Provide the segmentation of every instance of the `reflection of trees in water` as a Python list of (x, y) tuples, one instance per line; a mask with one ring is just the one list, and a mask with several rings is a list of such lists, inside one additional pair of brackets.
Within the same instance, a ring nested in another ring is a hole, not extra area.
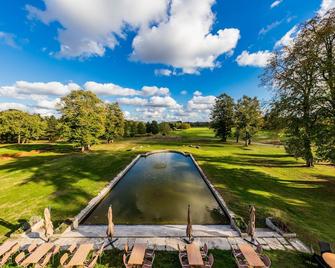
[(212, 221), (219, 223), (229, 223), (229, 221), (223, 210), (219, 207), (212, 208), (206, 207), (206, 208), (210, 215), (212, 219)]

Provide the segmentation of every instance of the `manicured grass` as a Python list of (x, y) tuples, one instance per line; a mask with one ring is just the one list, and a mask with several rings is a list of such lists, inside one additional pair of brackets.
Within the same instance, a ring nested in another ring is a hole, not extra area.
[[(0, 239), (16, 230), (21, 223), (27, 221), (34, 215), (42, 215), (43, 207), (50, 206), (52, 210), (52, 216), (56, 224), (76, 215), (103, 187), (139, 153), (159, 149), (174, 149), (192, 153), (210, 179), (223, 196), (230, 208), (236, 213), (247, 218), (247, 209), (249, 204), (256, 204), (258, 226), (262, 226), (266, 216), (275, 215), (288, 222), (292, 230), (298, 233), (299, 237), (309, 245), (315, 245), (318, 239), (335, 242), (335, 233), (332, 227), (335, 220), (335, 170), (333, 166), (325, 165), (317, 165), (313, 168), (303, 167), (304, 162), (286, 155), (282, 146), (256, 143), (247, 148), (242, 143), (236, 144), (232, 141), (224, 144), (214, 137), (212, 131), (205, 128), (194, 128), (189, 130), (177, 131), (167, 137), (158, 136), (141, 138), (126, 139), (110, 144), (102, 144), (94, 147), (92, 152), (88, 153), (75, 152), (70, 144), (57, 144), (0, 145), (0, 155), (6, 153), (7, 157), (0, 157)], [(17, 153), (27, 152), (37, 150), (41, 151), (11, 158), (7, 156)], [(258, 135), (268, 138), (272, 133), (260, 133)]]

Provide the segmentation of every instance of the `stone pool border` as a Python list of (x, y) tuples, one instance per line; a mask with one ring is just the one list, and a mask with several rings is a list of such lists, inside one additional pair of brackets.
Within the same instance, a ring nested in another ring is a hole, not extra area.
[(99, 192), (97, 196), (90, 200), (86, 207), (83, 209), (73, 218), (72, 225), (67, 228), (63, 233), (65, 233), (77, 228), (82, 220), (93, 210), (96, 206), (112, 189), (119, 181), (136, 163), (141, 157), (146, 157), (153, 154), (170, 152), (177, 153), (181, 154), (185, 156), (189, 156), (195, 165), (201, 176), (210, 190), (214, 197), (229, 219), (232, 227), (241, 234), (240, 230), (236, 226), (234, 221), (235, 215), (228, 207), (225, 202), (223, 198), (220, 194), (215, 188), (197, 162), (191, 153), (174, 150), (157, 150), (145, 153), (139, 154), (120, 172)]

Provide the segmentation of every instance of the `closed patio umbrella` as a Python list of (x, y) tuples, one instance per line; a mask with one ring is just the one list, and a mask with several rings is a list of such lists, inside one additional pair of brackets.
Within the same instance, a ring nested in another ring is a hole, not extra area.
[(44, 211), (44, 227), (45, 235), (48, 241), (53, 234), (54, 233), (53, 226), (51, 219), (51, 215), (50, 210), (49, 208), (45, 208)]
[(191, 216), (190, 205), (188, 205), (187, 223), (186, 231), (186, 235), (189, 239), (189, 242), (191, 242), (192, 234), (192, 229)]
[(251, 238), (253, 242), (254, 240), (255, 233), (256, 215), (256, 211), (254, 206), (250, 206), (249, 211), (249, 219), (248, 228), (247, 232), (248, 230), (248, 234)]
[(114, 233), (114, 226), (113, 221), (112, 210), (112, 206), (109, 206), (108, 213), (108, 221), (107, 232), (106, 230), (107, 237), (111, 239), (113, 237)]

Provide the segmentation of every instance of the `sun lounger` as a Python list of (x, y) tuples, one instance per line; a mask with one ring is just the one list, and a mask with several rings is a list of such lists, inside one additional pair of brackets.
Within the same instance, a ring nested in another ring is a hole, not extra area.
[[(60, 265), (64, 267), (82, 266), (83, 267), (89, 268), (93, 268), (96, 264), (103, 251), (104, 247), (104, 245), (101, 246), (99, 250), (95, 251), (94, 251), (93, 246), (93, 244), (82, 244), (80, 245), (72, 245), (66, 250), (69, 252), (64, 253), (61, 258), (60, 261)], [(94, 252), (91, 258), (88, 259), (88, 257), (92, 250)]]
[(0, 248), (0, 266), (2, 266), (7, 263), (7, 262), (19, 249), (19, 245), (17, 242), (11, 241), (7, 241), (1, 245)]

